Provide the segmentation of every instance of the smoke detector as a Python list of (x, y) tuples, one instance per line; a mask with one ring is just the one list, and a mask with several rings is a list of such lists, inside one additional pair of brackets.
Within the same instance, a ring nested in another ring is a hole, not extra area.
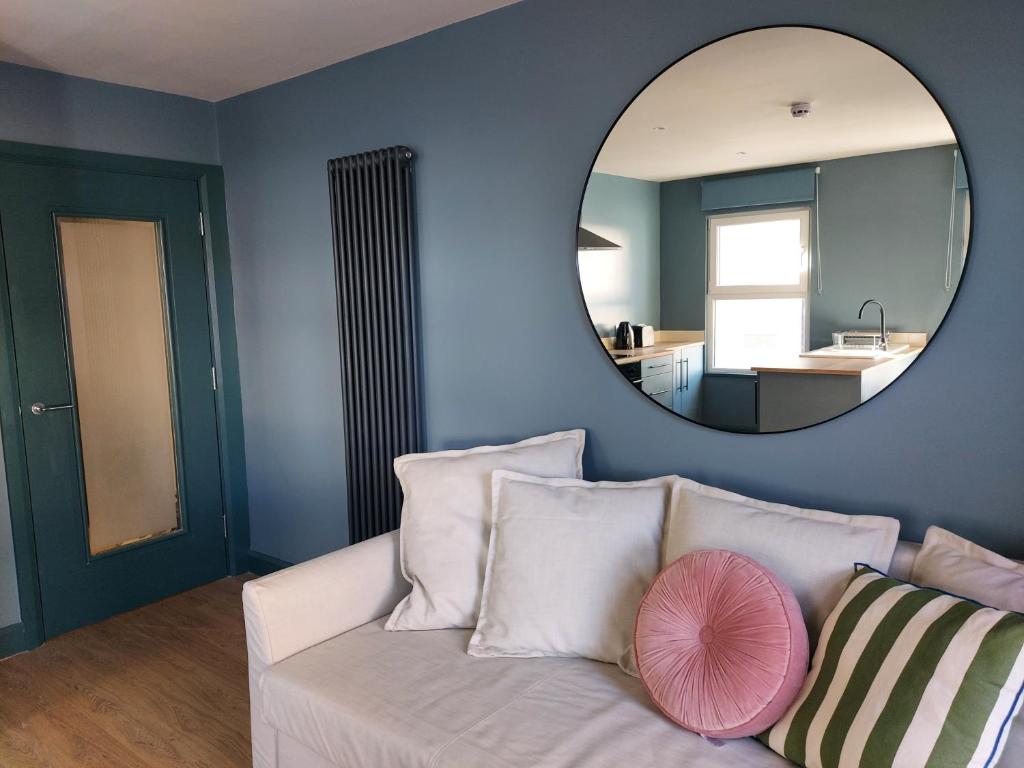
[(804, 118), (810, 115), (811, 111), (811, 105), (807, 102), (797, 102), (790, 105), (790, 113), (793, 118), (800, 119)]

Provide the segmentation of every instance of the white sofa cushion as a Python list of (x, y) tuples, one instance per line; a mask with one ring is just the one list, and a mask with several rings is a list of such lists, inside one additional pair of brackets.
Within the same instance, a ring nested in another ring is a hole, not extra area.
[(911, 581), (922, 586), (937, 588), (1005, 610), (1024, 612), (1024, 565), (1000, 555), (944, 529), (933, 526), (928, 528), (923, 544), (914, 561)]
[(516, 657), (564, 656), (616, 663), (630, 645), (639, 602), (659, 571), (662, 537), (672, 477), (630, 482), (590, 482), (573, 479), (547, 479), (499, 470), (492, 474), (492, 526), (478, 623), (467, 651), (477, 657), (511, 656)]
[(892, 518), (864, 515), (853, 516), (762, 501), (680, 478), (675, 482), (664, 546), (664, 563), (668, 564), (684, 554), (699, 549), (728, 549), (755, 559), (781, 578), (794, 592), (801, 606), (812, 643), (816, 640), (826, 619), (842, 595), (852, 575), (855, 563), (863, 563), (883, 571), (888, 571), (898, 540), (899, 522)]
[(671, 765), (693, 768), (784, 768), (790, 764), (751, 738), (716, 746), (675, 726), (654, 709), (638, 680), (625, 676), (612, 665), (580, 659), (478, 659), (465, 654), (469, 631), (385, 632), (383, 618), (299, 653), (265, 671), (261, 684), (262, 711), (270, 725), (343, 768), (480, 768), (566, 768), (585, 765), (589, 768), (642, 768)]
[(490, 531), (491, 508), (490, 480), (493, 470), (505, 469), (551, 477), (581, 477), (585, 431), (573, 430), (526, 439), (516, 444), (408, 455), (397, 458), (393, 464), (404, 494), (400, 533), (401, 572), (412, 586), (411, 593), (397, 605), (387, 624), (387, 630), (415, 630), (453, 628), (471, 628), (476, 625)]

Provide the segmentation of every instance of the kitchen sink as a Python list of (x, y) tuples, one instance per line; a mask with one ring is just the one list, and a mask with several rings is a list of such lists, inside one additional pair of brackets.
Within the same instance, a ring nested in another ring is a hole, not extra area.
[(858, 348), (831, 346), (821, 348), (805, 353), (801, 353), (800, 357), (815, 358), (873, 359), (891, 356), (905, 351), (909, 349), (908, 343), (898, 345), (890, 345), (888, 349), (867, 348)]

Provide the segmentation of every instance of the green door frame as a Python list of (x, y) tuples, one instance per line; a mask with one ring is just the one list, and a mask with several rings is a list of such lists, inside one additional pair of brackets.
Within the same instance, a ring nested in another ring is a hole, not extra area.
[[(0, 141), (0, 158), (18, 162), (192, 180), (198, 184), (202, 220), (195, 223), (203, 226), (208, 298), (217, 378), (216, 401), (223, 498), (227, 524), (225, 547), (229, 574), (249, 571), (249, 527), (241, 401), (223, 173), (219, 166), (4, 141)], [(0, 635), (0, 656), (37, 647), (44, 640), (35, 539), (21, 419), (6, 261), (0, 236), (0, 366), (0, 415), (21, 615), (21, 630)], [(0, 211), (0, 234), (4, 225)]]

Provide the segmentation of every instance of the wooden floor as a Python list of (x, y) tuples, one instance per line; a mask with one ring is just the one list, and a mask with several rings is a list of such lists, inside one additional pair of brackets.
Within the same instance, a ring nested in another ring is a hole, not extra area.
[(0, 662), (0, 765), (4, 768), (142, 768), (170, 766), (217, 768), (251, 767), (245, 643), (240, 595), (244, 577), (226, 579), (55, 638), (36, 650)]

